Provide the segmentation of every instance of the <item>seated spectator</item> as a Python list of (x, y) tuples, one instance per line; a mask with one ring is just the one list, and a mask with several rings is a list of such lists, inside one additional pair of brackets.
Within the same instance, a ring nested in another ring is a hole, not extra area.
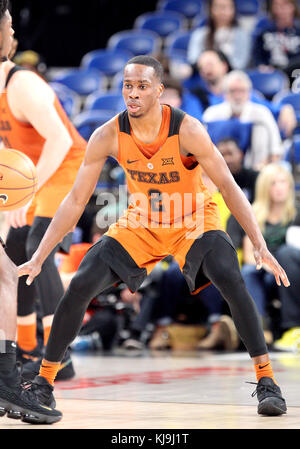
[(253, 43), (253, 56), (255, 66), (269, 66), (282, 69), (286, 69), (288, 65), (292, 63), (295, 58), (299, 58), (300, 52), (300, 33), (299, 8), (296, 0), (272, 0), (270, 7), (270, 20), (265, 21), (264, 25), (260, 26), (258, 31), (255, 35)]
[(184, 82), (183, 85), (198, 97), (203, 111), (210, 106), (223, 102), (223, 79), (226, 74), (231, 71), (231, 67), (226, 57), (221, 51), (209, 50), (202, 53), (197, 60), (197, 70), (194, 75)]
[(288, 289), (282, 286), (279, 286), (279, 296), (281, 304), (281, 315), (279, 335), (281, 338), (274, 342), (274, 346), (276, 349), (294, 352), (299, 351), (300, 347), (300, 275), (300, 220), (298, 215), (298, 220), (295, 220), (294, 226), (289, 227), (286, 237), (286, 244), (281, 247), (277, 254), (277, 258), (280, 264), (284, 267), (290, 282), (290, 286)]
[(235, 4), (233, 0), (211, 0), (209, 4), (207, 23), (193, 31), (189, 44), (187, 57), (190, 64), (196, 64), (199, 56), (206, 50), (221, 50), (227, 57), (231, 65), (235, 69), (243, 69), (247, 67), (250, 59), (251, 43), (251, 38), (248, 32), (239, 25), (236, 17)]
[(244, 159), (244, 155), (243, 151), (239, 148), (238, 144), (234, 139), (229, 138), (221, 140), (217, 143), (217, 147), (224, 159), (234, 178), (236, 182), (243, 191), (250, 203), (252, 203), (254, 199), (255, 187), (256, 180), (258, 175), (258, 171), (248, 168), (244, 167), (243, 161)]
[(167, 104), (171, 106), (179, 108), (190, 115), (200, 120), (201, 120), (202, 116), (202, 112), (200, 104), (196, 96), (191, 93), (183, 88), (182, 84), (177, 80), (170, 78), (165, 78), (163, 81), (164, 86), (164, 90), (160, 98), (161, 104)]
[(245, 166), (257, 170), (266, 164), (281, 159), (283, 153), (283, 149), (279, 129), (275, 120), (269, 109), (265, 106), (251, 101), (250, 97), (252, 86), (251, 80), (244, 72), (238, 71), (233, 71), (224, 78), (223, 86), (225, 97), (225, 101), (206, 110), (203, 116), (204, 122), (230, 119), (236, 116), (242, 123), (253, 123), (251, 143), (251, 148), (246, 152), (245, 159)]
[[(183, 82), (183, 86), (187, 88), (191, 93), (197, 96), (203, 113), (209, 107), (222, 103), (224, 100), (224, 81), (232, 71), (231, 66), (226, 57), (221, 51), (209, 50), (202, 53), (199, 57), (197, 63), (197, 71), (190, 78)], [(247, 83), (251, 89), (249, 94), (252, 102), (264, 105), (272, 112), (273, 116), (277, 122), (280, 130), (286, 138), (290, 137), (297, 124), (295, 112), (291, 105), (277, 105), (259, 96), (252, 89), (252, 83), (248, 76)], [(234, 71), (234, 77), (237, 74), (245, 74), (241, 71)], [(246, 75), (243, 78), (245, 79)]]
[[(281, 252), (286, 244), (286, 236), (291, 225), (300, 224), (300, 217), (295, 206), (294, 195), (294, 181), (292, 175), (283, 165), (277, 164), (270, 164), (262, 169), (257, 179), (256, 193), (253, 208), (259, 225), (263, 233), (268, 249), (276, 258), (280, 257)], [(243, 256), (244, 264), (242, 268), (242, 274), (247, 287), (257, 306), (266, 328), (270, 327), (271, 323), (268, 314), (268, 306), (271, 300), (275, 298), (282, 298), (272, 273), (267, 266), (263, 266), (261, 270), (257, 270), (253, 252), (253, 247), (248, 237), (244, 233), (243, 244)], [(298, 311), (297, 318), (291, 320), (294, 326), (297, 321), (300, 325), (299, 300), (297, 305)], [(282, 266), (288, 271), (293, 268), (289, 260), (285, 259), (285, 264)]]

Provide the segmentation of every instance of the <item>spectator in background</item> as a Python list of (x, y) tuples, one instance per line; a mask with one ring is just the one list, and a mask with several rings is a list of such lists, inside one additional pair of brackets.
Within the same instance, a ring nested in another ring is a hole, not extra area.
[[(232, 71), (231, 67), (226, 57), (222, 52), (213, 50), (207, 50), (199, 57), (197, 62), (198, 72), (196, 73), (187, 80), (183, 82), (183, 86), (187, 88), (191, 93), (198, 97), (201, 107), (203, 113), (208, 107), (223, 103), (224, 99), (224, 80)], [(262, 104), (272, 112), (274, 118), (277, 122), (280, 130), (286, 138), (291, 136), (296, 126), (297, 122), (295, 112), (292, 106), (288, 104), (284, 105), (278, 106), (258, 95), (252, 89), (251, 79), (247, 77), (248, 88), (250, 89), (248, 95), (252, 102)], [(245, 80), (247, 75), (242, 71), (234, 71), (235, 74), (241, 74)]]
[(270, 8), (270, 20), (265, 21), (264, 25), (260, 25), (258, 31), (254, 34), (253, 49), (254, 66), (269, 66), (282, 69), (286, 69), (289, 64), (291, 64), (294, 58), (299, 58), (300, 50), (300, 33), (299, 8), (297, 0), (272, 0)]
[(251, 38), (248, 32), (239, 26), (237, 19), (234, 0), (211, 0), (209, 4), (207, 23), (193, 31), (189, 44), (187, 58), (192, 65), (197, 63), (199, 56), (206, 50), (220, 50), (226, 55), (233, 69), (243, 69), (247, 67), (250, 60), (251, 44)]
[(286, 244), (278, 252), (278, 259), (287, 269), (287, 273), (291, 283), (290, 288), (285, 291), (280, 285), (279, 289), (279, 296), (281, 304), (281, 312), (280, 331), (282, 334), (280, 339), (274, 342), (274, 346), (276, 349), (288, 351), (299, 351), (300, 347), (300, 269), (300, 219), (299, 214), (295, 221), (294, 225), (289, 227), (286, 236)]
[[(254, 211), (259, 225), (262, 231), (269, 250), (276, 258), (285, 250), (287, 232), (291, 226), (300, 224), (300, 217), (295, 206), (294, 193), (294, 181), (292, 175), (283, 165), (277, 164), (270, 164), (263, 168), (258, 177), (257, 182), (255, 200), (253, 204)], [(242, 268), (242, 275), (245, 281), (246, 286), (257, 305), (260, 314), (264, 322), (265, 328), (269, 328), (270, 324), (267, 311), (270, 300), (283, 297), (280, 293), (274, 279), (271, 274), (269, 268), (263, 265), (262, 269), (258, 271), (255, 262), (253, 255), (253, 249), (249, 239), (244, 234), (243, 243), (243, 253), (244, 265)], [(300, 326), (300, 310), (299, 297), (298, 295), (297, 314), (290, 322), (294, 326), (297, 321)], [(290, 270), (295, 269), (294, 261), (285, 257), (285, 264), (284, 269)], [(296, 307), (292, 306), (291, 310)]]
[(238, 143), (232, 138), (228, 138), (222, 140), (217, 143), (217, 147), (222, 155), (236, 182), (243, 191), (250, 203), (252, 203), (254, 199), (255, 187), (256, 180), (258, 175), (258, 171), (248, 168), (244, 167), (243, 163), (244, 157), (244, 153), (239, 147)]
[(197, 96), (200, 102), (202, 110), (203, 111), (210, 106), (223, 102), (223, 79), (226, 74), (231, 71), (231, 67), (226, 57), (221, 51), (209, 50), (202, 53), (197, 60), (197, 72), (182, 84), (193, 94)]
[(201, 120), (202, 116), (202, 112), (200, 104), (198, 98), (187, 90), (183, 88), (182, 83), (178, 80), (169, 77), (165, 77), (163, 81), (164, 86), (164, 90), (160, 98), (161, 104), (167, 104), (171, 106), (179, 108), (187, 113), (200, 120)]
[(47, 67), (42, 58), (38, 53), (32, 50), (28, 50), (26, 51), (20, 52), (15, 55), (14, 60), (15, 64), (31, 70), (34, 71), (42, 76), (45, 76), (47, 68)]
[(252, 85), (250, 78), (243, 71), (233, 71), (225, 77), (222, 85), (224, 90), (225, 100), (223, 103), (208, 108), (203, 115), (203, 120), (207, 122), (221, 120), (226, 120), (234, 117), (238, 118), (242, 123), (253, 123), (251, 143), (251, 148), (246, 152), (245, 159), (245, 166), (257, 170), (266, 164), (280, 159), (283, 154), (283, 148), (280, 134), (278, 126), (270, 110), (264, 105), (253, 102), (250, 97), (251, 93)]

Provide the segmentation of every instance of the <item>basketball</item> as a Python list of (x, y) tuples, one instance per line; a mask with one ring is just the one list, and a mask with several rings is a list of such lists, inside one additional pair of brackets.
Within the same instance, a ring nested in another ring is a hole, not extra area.
[(37, 179), (36, 168), (30, 158), (21, 152), (13, 149), (2, 149), (0, 152), (0, 211), (7, 211), (17, 209), (27, 204), (33, 197), (36, 191), (37, 185)]

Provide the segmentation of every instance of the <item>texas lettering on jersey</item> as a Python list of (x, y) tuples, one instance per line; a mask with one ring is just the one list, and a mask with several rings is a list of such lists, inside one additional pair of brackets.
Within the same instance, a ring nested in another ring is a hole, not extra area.
[(129, 169), (127, 167), (127, 172), (128, 172), (132, 180), (135, 181), (143, 183), (154, 184), (164, 184), (175, 183), (180, 182), (180, 175), (178, 171), (162, 172), (157, 173), (155, 172), (148, 172)]

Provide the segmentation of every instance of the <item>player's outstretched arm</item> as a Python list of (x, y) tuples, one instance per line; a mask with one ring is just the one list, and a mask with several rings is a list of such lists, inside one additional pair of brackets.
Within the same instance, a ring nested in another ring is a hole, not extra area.
[(73, 188), (61, 204), (50, 224), (38, 248), (32, 257), (30, 261), (18, 267), (18, 272), (19, 276), (28, 275), (27, 284), (30, 285), (34, 278), (38, 275), (41, 270), (42, 264), (51, 252), (64, 237), (67, 233), (71, 231), (77, 223), (94, 191), (104, 164), (108, 156), (115, 156), (115, 149), (117, 148), (115, 144), (115, 124), (111, 121), (96, 130), (89, 140), (84, 160), (78, 172)]
[(280, 285), (280, 279), (285, 286), (289, 286), (289, 282), (286, 273), (276, 260), (268, 250), (264, 239), (252, 209), (251, 205), (242, 191), (236, 183), (224, 159), (221, 154), (212, 142), (207, 132), (201, 123), (197, 120), (187, 115), (184, 120), (180, 129), (180, 146), (184, 152), (193, 154), (206, 173), (218, 188), (223, 197), (226, 204), (231, 212), (245, 231), (253, 245), (253, 250), (257, 268), (261, 268), (263, 263), (269, 266), (274, 274), (277, 284)]

